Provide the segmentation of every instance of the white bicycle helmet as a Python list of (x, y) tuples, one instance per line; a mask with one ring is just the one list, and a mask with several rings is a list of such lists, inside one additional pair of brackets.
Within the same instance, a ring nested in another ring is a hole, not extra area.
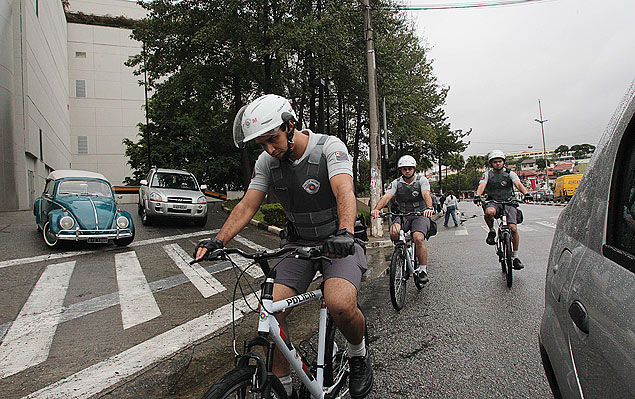
[(502, 161), (505, 161), (505, 155), (502, 151), (498, 150), (492, 150), (488, 155), (488, 163), (491, 163), (492, 160), (496, 158), (500, 158), (504, 160)]
[(415, 158), (409, 155), (403, 155), (398, 161), (398, 168), (407, 167), (416, 167), (416, 162)]
[[(278, 128), (284, 123), (288, 122), (290, 119), (297, 120), (296, 114), (293, 110), (289, 101), (283, 97), (273, 94), (267, 94), (258, 98), (239, 111), (234, 124), (234, 140), (237, 145), (245, 143), (265, 134), (274, 129)], [(237, 124), (239, 115), (241, 120), (239, 130)]]

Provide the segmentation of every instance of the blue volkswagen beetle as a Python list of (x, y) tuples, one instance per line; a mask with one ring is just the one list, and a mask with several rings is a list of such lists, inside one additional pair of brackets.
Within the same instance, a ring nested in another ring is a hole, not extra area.
[(34, 213), (38, 230), (42, 232), (44, 241), (50, 248), (59, 247), (61, 240), (78, 241), (86, 241), (90, 243), (106, 243), (112, 239), (117, 246), (126, 246), (134, 240), (134, 228), (132, 218), (128, 212), (118, 209), (111, 185), (102, 174), (84, 171), (72, 170), (58, 170), (50, 173), (46, 180), (45, 188), (41, 197), (37, 198), (34, 204)]

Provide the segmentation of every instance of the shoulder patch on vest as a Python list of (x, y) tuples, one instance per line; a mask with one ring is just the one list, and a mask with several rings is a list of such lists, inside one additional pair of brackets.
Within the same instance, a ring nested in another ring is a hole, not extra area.
[(310, 194), (316, 194), (319, 190), (320, 186), (320, 182), (314, 179), (307, 179), (303, 184), (302, 186), (305, 191)]
[(419, 192), (415, 190), (415, 191), (412, 192), (413, 197), (417, 197), (419, 196)]

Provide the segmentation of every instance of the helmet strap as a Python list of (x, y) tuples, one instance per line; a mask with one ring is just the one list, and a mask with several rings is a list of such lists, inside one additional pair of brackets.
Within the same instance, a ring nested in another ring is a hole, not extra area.
[(281, 159), (285, 160), (289, 160), (294, 148), (294, 143), (293, 139), (294, 135), (294, 127), (290, 122), (290, 120), (289, 120), (285, 122), (286, 128), (287, 140), (288, 148), (286, 152)]

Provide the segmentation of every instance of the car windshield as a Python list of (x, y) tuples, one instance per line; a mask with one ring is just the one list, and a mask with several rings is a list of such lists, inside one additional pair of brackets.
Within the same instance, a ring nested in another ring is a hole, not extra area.
[(60, 182), (57, 190), (58, 195), (86, 195), (104, 197), (112, 198), (113, 195), (110, 186), (105, 182), (97, 180), (65, 180)]
[(190, 175), (181, 174), (175, 173), (162, 173), (160, 172), (155, 174), (151, 186), (154, 187), (175, 189), (190, 190), (198, 190), (198, 187), (194, 178)]

